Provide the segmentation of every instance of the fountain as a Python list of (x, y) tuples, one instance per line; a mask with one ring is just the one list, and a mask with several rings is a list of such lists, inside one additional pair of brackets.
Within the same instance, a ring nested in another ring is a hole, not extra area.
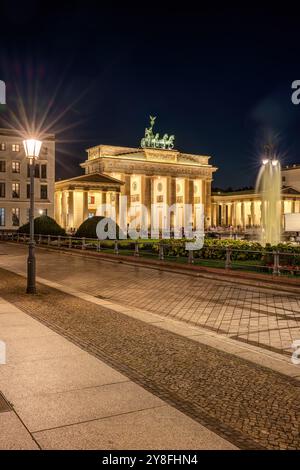
[(256, 191), (261, 197), (261, 233), (260, 240), (262, 245), (264, 246), (268, 243), (272, 245), (277, 245), (281, 240), (281, 168), (280, 163), (275, 154), (272, 145), (268, 145), (264, 147), (264, 155), (259, 173), (257, 178), (256, 187)]

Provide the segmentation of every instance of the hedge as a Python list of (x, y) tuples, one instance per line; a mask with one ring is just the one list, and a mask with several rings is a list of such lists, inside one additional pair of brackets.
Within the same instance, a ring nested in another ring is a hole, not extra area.
[[(59, 225), (58, 225), (56, 221), (48, 216), (44, 215), (34, 219), (34, 230), (35, 234), (61, 236), (65, 236), (65, 230)], [(29, 222), (20, 227), (18, 230), (19, 233), (29, 234), (30, 230), (30, 226)]]
[[(86, 219), (80, 226), (77, 230), (75, 234), (76, 237), (95, 238), (97, 238), (96, 228), (98, 223), (106, 217), (103, 216), (93, 216), (93, 217)], [(117, 223), (111, 219), (109, 219), (110, 223), (114, 225), (116, 228), (116, 235), (119, 239), (120, 229)]]

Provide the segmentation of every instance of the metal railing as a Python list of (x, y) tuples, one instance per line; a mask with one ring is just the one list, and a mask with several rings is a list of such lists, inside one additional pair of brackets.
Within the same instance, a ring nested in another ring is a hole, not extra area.
[[(185, 247), (186, 240), (130, 240), (102, 240), (89, 238), (69, 236), (57, 236), (36, 234), (35, 239), (37, 246), (46, 246), (57, 249), (70, 250), (70, 249), (85, 250), (97, 252), (106, 252), (117, 256), (121, 255), (157, 259), (161, 261), (170, 261), (210, 267), (222, 268), (226, 270), (242, 270), (253, 271), (272, 274), (276, 276), (285, 274), (292, 275), (300, 275), (300, 253), (290, 251), (286, 252), (265, 249), (259, 250), (250, 250), (234, 248), (233, 246), (214, 246), (209, 244), (198, 250), (186, 250)], [(19, 243), (29, 243), (29, 235), (15, 232), (2, 232), (0, 235), (0, 240), (5, 241), (11, 241)]]

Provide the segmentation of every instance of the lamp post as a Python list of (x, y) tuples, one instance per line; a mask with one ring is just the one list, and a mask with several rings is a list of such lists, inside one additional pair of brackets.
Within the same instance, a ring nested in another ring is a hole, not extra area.
[(36, 279), (35, 252), (34, 229), (34, 173), (35, 161), (39, 156), (40, 151), (42, 143), (41, 141), (34, 139), (28, 139), (23, 141), (26, 156), (29, 160), (30, 168), (30, 208), (29, 219), (30, 229), (29, 252), (27, 262), (27, 293), (32, 294), (36, 294)]

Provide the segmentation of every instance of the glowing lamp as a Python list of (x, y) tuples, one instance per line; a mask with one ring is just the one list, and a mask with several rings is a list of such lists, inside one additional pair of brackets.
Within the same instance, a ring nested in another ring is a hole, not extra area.
[(38, 140), (34, 139), (27, 139), (23, 141), (24, 150), (25, 150), (26, 157), (31, 158), (38, 158), (42, 144), (42, 142)]
[(266, 165), (269, 161), (269, 159), (265, 158), (262, 160), (263, 165)]
[(272, 159), (272, 165), (275, 166), (278, 164), (278, 160), (274, 159), (273, 161)]

